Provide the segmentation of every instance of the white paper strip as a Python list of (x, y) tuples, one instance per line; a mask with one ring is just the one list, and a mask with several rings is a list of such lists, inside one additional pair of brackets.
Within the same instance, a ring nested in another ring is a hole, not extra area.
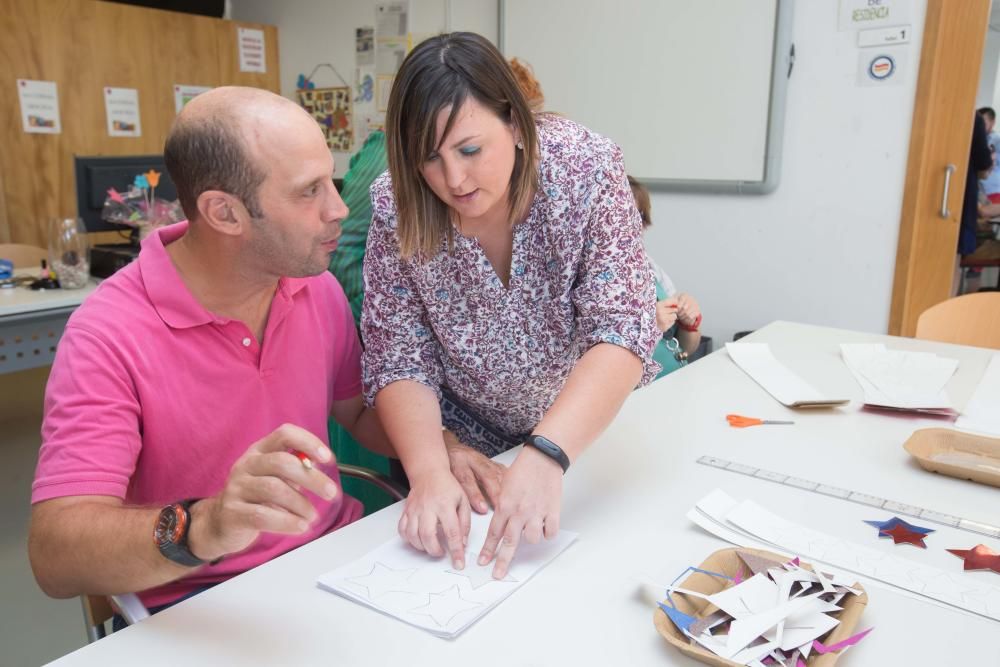
[(801, 378), (775, 358), (768, 344), (764, 343), (726, 343), (726, 350), (732, 360), (756, 382), (781, 403), (790, 407), (799, 407), (843, 404), (849, 402), (849, 398), (839, 398), (827, 396)]

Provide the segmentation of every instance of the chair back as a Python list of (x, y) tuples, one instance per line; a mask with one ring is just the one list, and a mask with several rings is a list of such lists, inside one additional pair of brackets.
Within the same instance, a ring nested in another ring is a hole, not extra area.
[(25, 244), (10, 243), (8, 244), (0, 244), (0, 259), (6, 259), (12, 261), (15, 269), (28, 268), (39, 268), (41, 259), (48, 259), (48, 250), (39, 247)]
[(940, 303), (925, 310), (918, 318), (915, 337), (921, 339), (996, 349), (1000, 349), (1000, 292), (981, 292), (956, 297)]

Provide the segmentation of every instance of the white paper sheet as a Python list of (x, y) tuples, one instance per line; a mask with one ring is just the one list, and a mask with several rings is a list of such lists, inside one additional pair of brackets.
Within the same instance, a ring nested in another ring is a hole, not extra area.
[(577, 534), (562, 529), (556, 538), (533, 545), (522, 542), (505, 578), (499, 581), (492, 578), (493, 563), (481, 567), (475, 562), (479, 549), (484, 542), (491, 515), (473, 514), (464, 571), (454, 571), (448, 558), (435, 559), (414, 549), (397, 536), (356, 561), (321, 576), (318, 581), (320, 587), (444, 638), (455, 637), (515, 591), (576, 540)]
[(846, 404), (850, 399), (826, 396), (793, 372), (775, 358), (768, 344), (764, 343), (726, 343), (726, 350), (732, 360), (756, 382), (781, 403), (790, 407), (801, 407)]
[(104, 87), (105, 97), (107, 130), (110, 137), (139, 137), (142, 133), (138, 89), (126, 88)]
[(780, 551), (800, 556), (808, 562), (821, 563), (877, 581), (941, 604), (1000, 621), (1000, 587), (988, 585), (957, 572), (950, 572), (875, 550), (787, 521), (750, 501), (739, 502), (717, 489), (698, 502), (688, 517), (707, 530), (736, 544)]
[(57, 85), (56, 82), (18, 79), (17, 85), (21, 111), (23, 131), (27, 133), (34, 133), (57, 134), (61, 133), (61, 124)]
[(1000, 352), (993, 355), (973, 395), (955, 424), (955, 428), (995, 436), (1000, 436)]
[(954, 409), (945, 391), (945, 387), (957, 369), (958, 361), (931, 353), (890, 350), (883, 344), (841, 344), (841, 351), (845, 363), (865, 391), (865, 404), (870, 406), (904, 410), (949, 412)]

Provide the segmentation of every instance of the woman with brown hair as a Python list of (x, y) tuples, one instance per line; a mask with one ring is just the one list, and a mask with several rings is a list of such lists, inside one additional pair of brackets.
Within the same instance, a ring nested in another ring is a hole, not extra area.
[[(654, 287), (643, 250), (640, 222), (617, 145), (562, 117), (532, 113), (503, 56), (485, 38), (468, 32), (437, 36), (418, 45), (405, 60), (392, 85), (386, 121), (389, 171), (372, 185), (373, 214), (364, 267), (366, 294), (362, 315), (365, 395), (374, 404), (412, 483), (398, 531), (410, 544), (437, 557), (448, 551), (456, 568), (464, 567), (472, 497), (478, 511), (485, 511), (476, 480), (485, 487), (496, 510), (478, 560), (483, 565), (495, 558), (494, 577), (503, 578), (521, 539), (534, 543), (558, 533), (563, 472), (612, 420), (630, 391), (652, 380), (660, 369), (650, 356), (658, 339)], [(526, 445), (508, 470), (494, 475), (486, 458), (522, 443)], [(442, 425), (469, 446), (444, 446)], [(447, 550), (441, 547), (438, 530), (443, 529)]]

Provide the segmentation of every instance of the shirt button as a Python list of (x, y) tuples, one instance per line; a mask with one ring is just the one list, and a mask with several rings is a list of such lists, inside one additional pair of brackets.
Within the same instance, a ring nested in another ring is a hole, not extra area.
[(246, 337), (242, 339), (242, 343), (244, 347), (248, 347), (250, 346), (252, 341), (249, 337)]

